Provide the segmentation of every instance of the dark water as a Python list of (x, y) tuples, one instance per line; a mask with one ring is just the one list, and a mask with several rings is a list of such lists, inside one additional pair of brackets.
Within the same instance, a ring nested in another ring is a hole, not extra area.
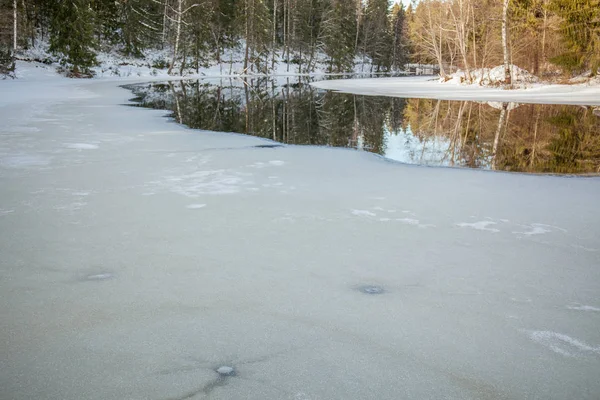
[(600, 113), (592, 107), (561, 105), (542, 105), (399, 98), (355, 95), (322, 91), (311, 87), (307, 78), (204, 80), (147, 84), (130, 86), (140, 106), (174, 111), (171, 116), (178, 122), (193, 128), (216, 131), (244, 133), (288, 144), (330, 146), (354, 148), (379, 154), (404, 163), (440, 166), (451, 166), (537, 173), (600, 173)]

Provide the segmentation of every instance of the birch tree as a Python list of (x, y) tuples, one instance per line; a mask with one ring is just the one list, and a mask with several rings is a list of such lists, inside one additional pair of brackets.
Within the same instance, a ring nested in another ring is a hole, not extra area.
[(508, 85), (512, 84), (511, 73), (510, 60), (510, 56), (508, 46), (508, 18), (509, 0), (503, 0), (502, 23), (502, 47), (503, 51), (504, 73), (504, 83)]

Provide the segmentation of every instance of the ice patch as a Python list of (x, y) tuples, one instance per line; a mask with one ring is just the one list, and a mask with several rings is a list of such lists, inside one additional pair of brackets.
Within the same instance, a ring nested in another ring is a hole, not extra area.
[(387, 222), (392, 220), (389, 218), (380, 218), (379, 221), (383, 222)]
[(529, 236), (539, 235), (554, 232), (552, 231), (558, 230), (564, 232), (568, 232), (564, 229), (550, 225), (539, 223), (533, 223), (529, 225), (522, 225), (529, 230), (523, 232), (515, 231), (511, 233), (515, 234)]
[(533, 341), (546, 347), (558, 354), (569, 357), (575, 357), (579, 355), (596, 354), (600, 355), (600, 347), (594, 347), (564, 334), (550, 331), (527, 331), (528, 335)]
[(73, 203), (57, 206), (53, 208), (58, 211), (63, 211), (72, 212), (80, 210), (87, 205), (87, 202), (73, 202)]
[(18, 126), (14, 127), (10, 127), (13, 132), (22, 133), (35, 133), (40, 131), (40, 129), (36, 127), (22, 126)]
[(190, 204), (186, 206), (186, 208), (191, 209), (200, 209), (206, 207), (206, 204)]
[(567, 306), (566, 308), (571, 310), (584, 311), (600, 312), (600, 308), (595, 307), (587, 305), (573, 305), (571, 306)]
[(8, 215), (9, 214), (14, 213), (14, 210), (6, 210), (0, 209), (0, 216)]
[(172, 192), (183, 195), (187, 197), (196, 197), (207, 194), (214, 195), (223, 195), (240, 193), (244, 180), (239, 174), (230, 173), (228, 170), (206, 170), (204, 171), (197, 171), (190, 174), (166, 177), (163, 181), (155, 182), (154, 183), (165, 187)]
[(98, 145), (85, 143), (68, 143), (64, 146), (69, 149), (85, 150), (89, 150), (98, 149), (99, 147)]
[(376, 214), (370, 211), (366, 210), (352, 210), (352, 214), (358, 216), (376, 216)]
[(410, 218), (399, 218), (395, 220), (409, 225), (420, 225), (419, 220)]
[(104, 273), (100, 273), (88, 275), (83, 278), (84, 280), (89, 281), (99, 281), (111, 279), (115, 276), (111, 273), (105, 272)]
[(18, 168), (34, 166), (44, 166), (50, 164), (51, 158), (46, 156), (39, 155), (33, 154), (20, 154), (0, 158), (0, 166), (11, 168)]
[(460, 227), (466, 227), (478, 230), (493, 232), (495, 233), (500, 232), (498, 229), (492, 228), (488, 228), (488, 226), (492, 225), (496, 225), (496, 222), (490, 221), (477, 221), (479, 222), (471, 223), (464, 222), (462, 223), (457, 223), (456, 225)]
[(263, 168), (271, 166), (281, 166), (285, 165), (285, 162), (280, 160), (273, 160), (271, 161), (266, 162), (268, 163), (262, 162), (256, 162), (250, 165), (249, 166), (249, 167), (254, 168)]
[(596, 252), (600, 251), (597, 249), (586, 247), (581, 245), (573, 244), (574, 245), (570, 245), (574, 248), (579, 249), (590, 252)]

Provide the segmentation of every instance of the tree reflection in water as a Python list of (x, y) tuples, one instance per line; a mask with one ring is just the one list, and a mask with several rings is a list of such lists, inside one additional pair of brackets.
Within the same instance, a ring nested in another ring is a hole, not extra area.
[(600, 118), (594, 107), (436, 100), (432, 99), (411, 99), (355, 95), (321, 91), (309, 86), (309, 78), (246, 79), (201, 80), (137, 85), (131, 86), (139, 106), (171, 110), (176, 121), (192, 128), (216, 131), (245, 133), (287, 144), (330, 146), (354, 148), (372, 152), (403, 162), (414, 164), (453, 166), (537, 173), (600, 173)]

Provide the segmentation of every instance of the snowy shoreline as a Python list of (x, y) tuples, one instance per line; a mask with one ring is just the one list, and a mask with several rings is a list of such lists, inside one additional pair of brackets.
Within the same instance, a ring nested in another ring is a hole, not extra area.
[(600, 106), (600, 85), (590, 85), (580, 84), (568, 85), (546, 84), (531, 84), (527, 89), (516, 89), (506, 90), (501, 88), (487, 87), (480, 87), (476, 85), (462, 85), (447, 83), (440, 83), (437, 78), (427, 77), (386, 78), (318, 81), (310, 84), (317, 88), (362, 95), (416, 98), (431, 98), (443, 100), (461, 100), (550, 104), (563, 104)]

